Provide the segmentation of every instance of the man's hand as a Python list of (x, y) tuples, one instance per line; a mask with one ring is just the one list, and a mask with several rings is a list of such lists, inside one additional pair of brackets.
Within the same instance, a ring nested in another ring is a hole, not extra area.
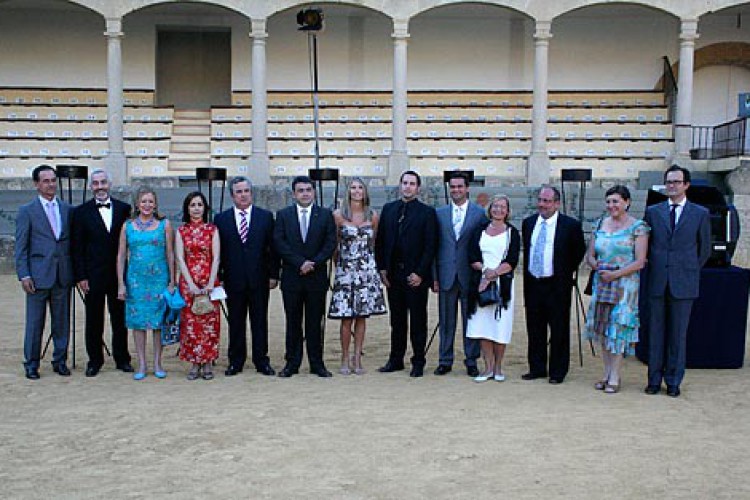
[(81, 291), (85, 294), (89, 293), (90, 287), (89, 289), (89, 284), (88, 280), (85, 279), (78, 282), (78, 286)]
[(315, 270), (315, 263), (312, 261), (307, 260), (305, 261), (304, 261), (300, 268), (300, 274), (302, 275), (306, 275)]
[(420, 286), (422, 282), (422, 278), (418, 275), (415, 273), (411, 273), (407, 278), (407, 282), (409, 286), (415, 288)]
[(23, 290), (28, 294), (32, 294), (36, 293), (36, 290), (35, 285), (32, 278), (31, 277), (27, 277), (22, 279), (21, 282)]
[(269, 279), (269, 289), (275, 289), (278, 285), (278, 280), (274, 279)]
[(434, 279), (432, 287), (432, 291), (435, 293), (439, 293), (440, 288), (439, 281)]

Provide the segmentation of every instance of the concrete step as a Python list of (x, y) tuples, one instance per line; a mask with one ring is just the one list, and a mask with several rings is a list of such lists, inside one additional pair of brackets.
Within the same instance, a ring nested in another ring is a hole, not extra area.
[(210, 136), (210, 124), (191, 124), (175, 123), (173, 126), (173, 135), (203, 135)]
[(211, 138), (207, 135), (184, 135), (181, 134), (177, 135), (173, 135), (171, 139), (172, 143), (211, 143)]
[(192, 154), (209, 155), (210, 153), (210, 143), (202, 143), (186, 142), (174, 143), (173, 141), (171, 148), (171, 154), (178, 153)]
[(173, 117), (174, 122), (187, 119), (206, 120), (210, 120), (210, 111), (200, 110), (175, 110)]
[(210, 167), (210, 160), (190, 159), (176, 159), (170, 158), (169, 163), (169, 171), (188, 171), (193, 172), (197, 168), (201, 168)]

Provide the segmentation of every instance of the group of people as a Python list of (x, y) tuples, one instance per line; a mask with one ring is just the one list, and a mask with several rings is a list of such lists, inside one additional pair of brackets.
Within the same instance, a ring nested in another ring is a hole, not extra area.
[[(419, 200), (422, 179), (416, 171), (405, 171), (399, 179), (399, 197), (377, 212), (371, 207), (367, 184), (360, 178), (350, 180), (341, 208), (333, 211), (315, 204), (316, 188), (309, 176), (294, 177), (291, 187), (294, 203), (274, 214), (253, 204), (253, 186), (246, 177), (235, 177), (228, 183), (233, 205), (209, 222), (210, 207), (201, 192), (188, 193), (182, 205), (182, 224), (176, 231), (159, 211), (156, 191), (144, 186), (135, 191), (133, 207), (110, 196), (111, 180), (106, 170), (95, 169), (88, 180), (94, 198), (75, 208), (56, 197), (56, 171), (43, 164), (31, 173), (39, 197), (19, 209), (16, 232), (16, 269), (26, 296), (25, 372), (28, 379), (38, 379), (42, 338), (47, 306), (51, 312), (54, 372), (68, 377), (67, 352), (71, 290), (75, 284), (85, 299), (86, 376), (95, 377), (104, 365), (103, 344), (105, 302), (112, 327), (112, 354), (117, 368), (140, 380), (147, 378), (147, 331), (153, 331), (153, 376), (164, 379), (161, 334), (166, 298), (178, 290), (185, 303), (180, 312), (180, 358), (190, 364), (187, 379), (213, 379), (213, 364), (219, 356), (220, 305), (213, 295), (221, 285), (226, 299), (229, 337), (227, 377), (242, 373), (248, 357), (246, 324), (250, 319), (252, 364), (262, 375), (276, 375), (268, 357), (268, 310), (270, 291), (280, 285), (286, 321), (285, 364), (277, 376), (288, 378), (298, 373), (306, 350), (310, 372), (324, 378), (333, 376), (324, 363), (323, 317), (340, 320), (341, 360), (339, 374), (365, 374), (362, 359), (367, 317), (389, 312), (391, 336), (389, 359), (377, 370), (386, 373), (404, 370), (408, 337), (411, 341), (411, 378), (424, 376), (429, 289), (439, 295), (439, 360), (435, 375), (451, 373), (460, 305), (466, 373), (478, 382), (505, 380), (502, 359), (512, 337), (515, 296), (513, 276), (523, 250), (523, 274), (529, 369), (523, 380), (546, 378), (553, 384), (563, 383), (569, 368), (571, 294), (577, 269), (585, 255), (592, 270), (592, 297), (585, 334), (599, 344), (605, 371), (594, 387), (610, 394), (620, 390), (622, 358), (633, 353), (640, 326), (638, 304), (640, 270), (648, 263), (648, 286), (651, 309), (648, 394), (657, 394), (665, 380), (669, 396), (679, 396), (685, 363), (685, 339), (691, 304), (698, 294), (699, 270), (708, 258), (710, 239), (707, 210), (685, 200), (691, 172), (673, 165), (664, 175), (669, 201), (648, 208), (643, 222), (629, 215), (630, 193), (625, 186), (614, 186), (606, 192), (607, 215), (597, 222), (587, 249), (580, 222), (560, 212), (560, 192), (553, 186), (542, 186), (537, 197), (537, 213), (523, 220), (520, 233), (510, 222), (510, 198), (496, 195), (483, 207), (469, 200), (469, 179), (459, 171), (449, 178), (450, 203), (436, 210)], [(131, 366), (126, 329), (133, 330), (138, 368)], [(330, 285), (329, 264), (335, 277)]]

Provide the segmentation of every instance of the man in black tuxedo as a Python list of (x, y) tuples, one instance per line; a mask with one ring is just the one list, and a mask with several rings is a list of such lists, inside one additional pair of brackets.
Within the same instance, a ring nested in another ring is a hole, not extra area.
[[(562, 383), (569, 369), (570, 313), (572, 290), (574, 275), (585, 253), (585, 242), (580, 222), (559, 212), (560, 202), (560, 193), (555, 187), (543, 186), (539, 192), (537, 200), (538, 214), (525, 218), (522, 224), (524, 259), (524, 293), (528, 340), (528, 359), (530, 370), (521, 377), (528, 380), (549, 376), (549, 383), (554, 384)], [(547, 331), (549, 327), (549, 371), (547, 367)]]
[(403, 370), (406, 350), (408, 322), (411, 326), (412, 362), (411, 377), (422, 377), (425, 364), (425, 350), (427, 335), (427, 311), (428, 291), (433, 283), (432, 266), (437, 245), (437, 219), (435, 210), (417, 199), (421, 185), (421, 177), (415, 171), (405, 171), (400, 178), (400, 199), (385, 204), (382, 210), (376, 242), (376, 260), (383, 284), (387, 287), (390, 312), (391, 336), (391, 348), (388, 362), (378, 370), (385, 373)]
[(85, 373), (87, 377), (95, 377), (104, 365), (103, 342), (105, 301), (108, 309), (112, 333), (112, 353), (117, 369), (127, 372), (133, 372), (128, 346), (127, 331), (125, 324), (125, 303), (117, 298), (118, 288), (116, 265), (120, 235), (123, 224), (131, 216), (131, 205), (110, 197), (111, 177), (104, 169), (95, 169), (90, 174), (89, 185), (94, 197), (76, 208), (73, 215), (72, 228), (72, 252), (75, 281), (85, 297), (85, 341), (87, 353), (89, 359)]
[(228, 351), (229, 365), (225, 372), (225, 376), (233, 376), (243, 371), (247, 356), (246, 331), (248, 314), (250, 320), (252, 340), (252, 360), (257, 372), (270, 376), (275, 374), (268, 357), (268, 307), (270, 290), (278, 286), (279, 270), (278, 258), (273, 246), (274, 219), (271, 212), (253, 205), (252, 184), (246, 177), (235, 177), (230, 181), (229, 188), (234, 206), (216, 216), (214, 222), (219, 232), (221, 246), (219, 275), (227, 294), (229, 333), (229, 344)]
[(302, 361), (303, 345), (303, 315), (304, 319), (304, 335), (311, 372), (321, 377), (332, 377), (331, 373), (326, 369), (323, 359), (323, 334), (321, 326), (329, 283), (327, 263), (336, 248), (336, 227), (331, 211), (314, 204), (315, 190), (312, 180), (305, 175), (293, 178), (292, 187), (295, 204), (280, 210), (277, 215), (274, 237), (276, 248), (282, 260), (281, 288), (286, 317), (286, 364), (278, 376), (287, 378), (298, 373)]

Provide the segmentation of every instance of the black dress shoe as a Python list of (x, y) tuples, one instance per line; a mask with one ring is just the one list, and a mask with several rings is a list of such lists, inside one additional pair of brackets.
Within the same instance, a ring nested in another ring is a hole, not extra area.
[(661, 388), (657, 385), (647, 385), (645, 389), (644, 390), (645, 393), (649, 395), (655, 395), (659, 393)]
[(99, 372), (101, 367), (91, 366), (87, 366), (85, 373), (86, 378), (87, 377), (93, 377), (97, 376)]
[(444, 375), (451, 372), (453, 367), (445, 365), (440, 365), (434, 370), (434, 374), (440, 376)]
[(467, 375), (470, 377), (476, 377), (479, 375), (479, 371), (477, 367), (475, 366), (470, 366), (468, 367), (467, 368)]
[(25, 367), (25, 377), (28, 379), (32, 380), (36, 380), (40, 379), (40, 376), (37, 368), (35, 367)]
[(549, 378), (549, 383), (554, 385), (558, 385), (563, 383), (564, 379), (562, 378), (553, 377)]
[(530, 372), (529, 373), (523, 374), (521, 378), (526, 381), (533, 380), (540, 378), (545, 378), (547, 374), (537, 374)]
[(61, 376), (65, 376), (66, 377), (71, 375), (71, 373), (69, 369), (64, 362), (58, 362), (60, 363), (53, 364), (53, 371)]
[(276, 374), (275, 370), (269, 365), (267, 364), (256, 368), (256, 371), (266, 376), (272, 376)]
[(421, 366), (413, 366), (410, 372), (410, 377), (416, 378), (424, 376), (423, 375), (423, 367)]
[(378, 369), (379, 372), (384, 373), (389, 373), (404, 370), (404, 363), (396, 363), (390, 360), (386, 364)]
[(225, 376), (234, 376), (243, 371), (243, 368), (234, 366), (235, 365), (230, 365), (225, 371)]
[(315, 374), (319, 377), (324, 378), (328, 378), (332, 377), (332, 373), (329, 371), (324, 367), (320, 368), (318, 368), (318, 369), (311, 372)]
[(667, 386), (667, 395), (674, 398), (679, 397), (681, 393), (679, 386)]
[(298, 373), (298, 370), (287, 366), (282, 369), (278, 374), (279, 377), (286, 378), (292, 377), (294, 375)]
[(121, 371), (125, 373), (133, 373), (134, 369), (130, 363), (128, 362), (129, 363), (125, 363), (117, 365), (116, 368)]

